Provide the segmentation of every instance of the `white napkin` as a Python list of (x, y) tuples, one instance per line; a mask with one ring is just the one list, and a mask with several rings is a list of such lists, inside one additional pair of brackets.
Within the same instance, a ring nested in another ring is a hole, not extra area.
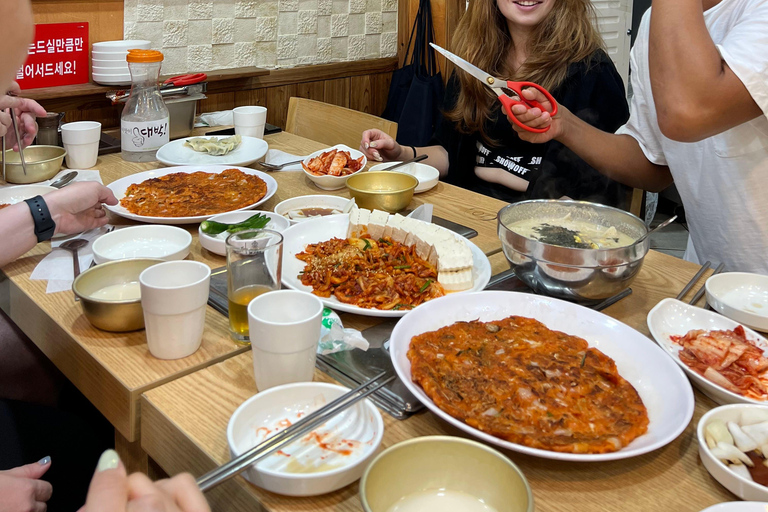
[(407, 217), (426, 222), (431, 223), (433, 214), (433, 204), (423, 204), (418, 207), (411, 212)]
[(234, 124), (233, 114), (233, 110), (227, 110), (225, 111), (220, 111), (208, 113), (202, 113), (195, 121), (194, 127), (204, 127), (227, 126)]
[[(71, 290), (74, 279), (73, 260), (72, 255), (69, 251), (57, 248), (65, 241), (75, 238), (81, 238), (92, 241), (97, 237), (109, 231), (110, 225), (98, 228), (76, 235), (56, 239), (51, 241), (52, 250), (36, 267), (30, 276), (31, 280), (48, 280), (46, 293), (53, 293), (62, 291)], [(81, 272), (89, 268), (93, 260), (92, 246), (90, 242), (87, 246), (78, 251), (79, 260)]]
[(94, 169), (83, 170), (75, 169), (64, 169), (51, 179), (40, 184), (49, 185), (70, 172), (75, 171), (78, 173), (74, 179), (69, 183), (93, 181), (103, 184), (99, 171)]
[[(265, 157), (265, 162), (272, 164), (279, 165), (284, 163), (303, 159), (304, 157), (295, 155), (274, 149), (269, 149)], [(301, 163), (290, 165), (282, 168), (281, 171), (301, 171), (302, 169)]]

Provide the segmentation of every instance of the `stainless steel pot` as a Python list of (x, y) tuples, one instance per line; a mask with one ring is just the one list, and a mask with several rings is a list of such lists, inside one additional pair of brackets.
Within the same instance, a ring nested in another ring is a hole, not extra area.
[(599, 301), (612, 296), (627, 288), (640, 270), (644, 258), (650, 247), (650, 239), (624, 247), (608, 249), (590, 249), (568, 248), (544, 243), (521, 235), (510, 230), (508, 226), (520, 221), (533, 218), (542, 221), (560, 219), (569, 214), (572, 219), (606, 227), (614, 226), (619, 231), (636, 240), (647, 232), (647, 227), (639, 218), (627, 212), (614, 208), (589, 202), (554, 200), (530, 200), (509, 205), (500, 210), (498, 217), (498, 233), (505, 255), (518, 277), (534, 291), (555, 297), (585, 302)]

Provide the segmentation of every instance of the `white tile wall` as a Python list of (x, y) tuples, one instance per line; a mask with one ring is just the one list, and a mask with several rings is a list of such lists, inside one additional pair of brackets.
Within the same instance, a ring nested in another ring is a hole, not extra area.
[(288, 67), (298, 65), (388, 57), (396, 55), (397, 43), (397, 0), (124, 0), (124, 38), (129, 39), (147, 39), (152, 41), (152, 48), (160, 50), (165, 54), (163, 74), (255, 66), (270, 68)]

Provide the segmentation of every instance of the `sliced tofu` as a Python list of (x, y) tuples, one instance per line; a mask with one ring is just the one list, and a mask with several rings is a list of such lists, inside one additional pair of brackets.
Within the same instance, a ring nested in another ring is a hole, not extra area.
[(363, 208), (359, 208), (358, 210), (356, 222), (353, 232), (353, 236), (359, 237), (363, 234), (368, 232), (368, 227), (371, 211)]
[(373, 210), (370, 215), (368, 225), (368, 231), (372, 238), (379, 240), (384, 234), (385, 227), (387, 223), (389, 216), (386, 212), (378, 210)]
[(433, 247), (433, 252), (436, 252), (438, 263), (437, 267), (439, 272), (447, 272), (460, 270), (466, 268), (471, 268), (473, 264), (472, 254), (466, 244), (455, 238), (448, 240), (442, 240), (437, 242)]
[(349, 222), (348, 226), (347, 237), (352, 237), (355, 231), (358, 224), (359, 208), (355, 205), (353, 205), (349, 212)]
[(471, 289), (473, 286), (473, 275), (471, 267), (456, 271), (444, 272), (439, 272), (438, 277), (438, 281), (446, 291), (451, 292), (461, 291)]
[(385, 234), (387, 234), (387, 230), (388, 228), (390, 233), (389, 235), (393, 240), (398, 242), (403, 243), (407, 235), (407, 232), (404, 227), (403, 224), (406, 218), (398, 214), (390, 216), (387, 222), (387, 226), (385, 228)]
[(419, 233), (425, 223), (411, 218), (405, 218), (402, 222), (403, 228), (406, 232), (405, 238), (403, 243), (407, 245), (413, 245), (417, 246), (423, 242), (419, 236)]

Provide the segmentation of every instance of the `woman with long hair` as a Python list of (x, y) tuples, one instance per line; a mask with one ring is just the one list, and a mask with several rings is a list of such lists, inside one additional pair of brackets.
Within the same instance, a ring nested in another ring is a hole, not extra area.
[[(549, 90), (558, 102), (592, 125), (611, 132), (623, 125), (629, 115), (622, 79), (604, 49), (603, 41), (594, 24), (594, 10), (589, 0), (471, 0), (454, 34), (452, 51), (488, 73), (510, 80), (534, 82)], [(403, 160), (427, 153), (427, 163), (439, 169), (442, 178), (451, 183), (510, 202), (534, 198), (557, 198), (566, 197), (624, 206), (627, 196), (625, 188), (600, 174), (556, 140), (544, 145), (531, 144), (520, 139), (511, 126), (493, 92), (473, 77), (458, 68), (447, 82), (443, 121), (437, 126), (432, 146), (419, 148), (403, 147), (381, 131), (369, 130), (363, 133), (361, 148), (370, 159), (381, 161)]]

